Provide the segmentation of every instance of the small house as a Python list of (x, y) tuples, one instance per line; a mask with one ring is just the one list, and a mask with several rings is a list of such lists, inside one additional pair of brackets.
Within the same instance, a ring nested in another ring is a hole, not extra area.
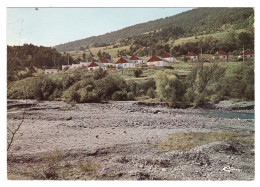
[[(247, 49), (244, 53), (244, 58), (250, 59), (254, 59), (254, 51), (248, 50)], [(239, 58), (243, 58), (243, 53), (242, 53), (237, 57)]]
[(81, 67), (81, 65), (79, 64), (72, 64), (71, 67), (73, 69)]
[(93, 62), (95, 61), (91, 62), (89, 66), (88, 65), (88, 70), (91, 71), (98, 70), (99, 68), (103, 68), (101, 69), (106, 70), (106, 67), (103, 63), (99, 62)]
[(189, 52), (189, 53), (185, 55), (187, 59), (187, 60), (194, 61), (198, 61), (199, 58), (197, 57), (199, 57), (198, 54), (197, 54), (194, 52)]
[(135, 63), (131, 60), (130, 59), (121, 57), (115, 64), (116, 64), (116, 68), (134, 68), (135, 67)]
[(165, 66), (169, 66), (169, 61), (168, 61), (163, 58), (159, 56), (153, 56), (147, 61), (147, 65), (150, 66), (161, 67)]
[(226, 61), (228, 60), (228, 53), (227, 53), (223, 51), (218, 51), (218, 53), (217, 51), (213, 57), (213, 60), (217, 60)]
[(173, 55), (169, 53), (163, 53), (165, 54), (161, 55), (161, 57), (170, 62), (176, 62), (176, 57)]
[(109, 66), (110, 67), (115, 66), (114, 62), (110, 59), (102, 59), (101, 61), (105, 66)]
[(45, 74), (49, 74), (58, 73), (58, 69), (45, 69)]
[(78, 67), (87, 68), (90, 64), (90, 62), (80, 62), (80, 66)]
[(130, 61), (131, 59), (134, 63), (139, 64), (144, 64), (143, 58), (142, 60), (140, 57), (136, 56), (131, 56)]

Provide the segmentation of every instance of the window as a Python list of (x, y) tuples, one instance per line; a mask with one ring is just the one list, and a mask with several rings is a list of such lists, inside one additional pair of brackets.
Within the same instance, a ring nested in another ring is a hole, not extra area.
[(160, 64), (160, 62), (157, 62), (158, 67)]

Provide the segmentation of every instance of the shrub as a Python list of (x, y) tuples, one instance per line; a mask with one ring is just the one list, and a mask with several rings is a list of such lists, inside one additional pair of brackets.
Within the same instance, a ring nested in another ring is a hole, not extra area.
[(146, 94), (149, 88), (151, 88), (155, 90), (156, 88), (156, 84), (154, 80), (155, 79), (150, 79), (146, 80), (143, 80), (138, 82), (136, 86), (136, 94), (141, 95)]
[(70, 93), (69, 101), (72, 102), (72, 101), (79, 102), (80, 100), (80, 95), (76, 92), (78, 91), (72, 90)]
[(242, 99), (253, 100), (254, 98), (254, 68), (253, 64), (247, 62), (239, 65), (229, 67), (225, 73), (225, 83), (228, 88), (228, 94), (233, 98), (238, 98)]
[(127, 93), (123, 91), (117, 91), (115, 92), (114, 92), (112, 96), (112, 100), (119, 101), (123, 101), (127, 100)]
[(153, 88), (149, 88), (147, 91), (147, 95), (151, 98), (155, 98), (155, 90)]
[(46, 76), (39, 76), (32, 79), (30, 79), (30, 81), (27, 86), (27, 88), (24, 92), (24, 98), (35, 99), (43, 100), (47, 100), (52, 94), (56, 87), (56, 85), (53, 80)]
[(132, 92), (128, 92), (130, 93), (127, 93), (127, 100), (134, 100), (134, 94)]
[(105, 77), (107, 75), (107, 71), (102, 69), (102, 68), (97, 69), (99, 70), (94, 71), (94, 75), (93, 76), (95, 80), (101, 79)]
[(92, 92), (83, 92), (81, 95), (80, 102), (83, 103), (89, 103), (96, 102), (100, 102), (100, 100), (97, 94), (98, 93)]
[(134, 71), (134, 75), (136, 78), (141, 77), (139, 76), (143, 73), (142, 69), (136, 68)]
[(110, 99), (113, 93), (117, 91), (121, 91), (126, 89), (127, 86), (125, 80), (121, 77), (117, 75), (109, 75), (104, 78), (96, 81), (95, 84), (95, 92), (99, 95), (97, 96), (103, 99)]
[(178, 102), (182, 101), (182, 99), (184, 92), (184, 88), (182, 83), (175, 75), (168, 71), (162, 71), (157, 73), (156, 77), (157, 83), (156, 81), (157, 88), (157, 92), (160, 99), (166, 102), (171, 106), (174, 107)]

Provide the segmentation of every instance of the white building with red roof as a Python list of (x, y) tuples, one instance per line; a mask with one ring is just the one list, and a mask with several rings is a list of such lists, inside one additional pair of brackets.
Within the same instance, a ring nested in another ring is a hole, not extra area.
[(135, 68), (135, 66), (136, 64), (131, 60), (127, 58), (122, 57), (114, 64), (116, 64), (116, 68)]
[(217, 51), (213, 57), (213, 60), (217, 60), (226, 61), (228, 60), (228, 53), (225, 52), (221, 50), (219, 51)]
[(199, 58), (197, 57), (199, 57), (198, 54), (197, 54), (194, 52), (189, 52), (185, 55), (187, 59), (187, 60), (194, 61), (198, 61)]
[[(250, 59), (254, 59), (254, 51), (248, 50), (247, 49), (244, 53), (244, 58)], [(242, 53), (237, 57), (239, 58), (243, 58), (243, 53)]]
[(147, 61), (147, 65), (151, 67), (151, 66), (160, 67), (169, 66), (169, 61), (168, 61), (163, 58), (159, 56), (153, 56)]
[(102, 68), (104, 70), (108, 69), (107, 68), (103, 63), (99, 62), (93, 62), (95, 61), (91, 62), (89, 66), (88, 65), (88, 70), (90, 71), (99, 70), (97, 69)]
[(131, 56), (130, 61), (131, 59), (134, 63), (139, 64), (143, 64), (144, 63), (143, 59), (137, 56)]
[(102, 59), (101, 61), (105, 66), (110, 67), (115, 66), (115, 63), (110, 59)]
[(176, 57), (173, 55), (169, 53), (165, 53), (161, 55), (161, 57), (170, 62), (176, 62)]

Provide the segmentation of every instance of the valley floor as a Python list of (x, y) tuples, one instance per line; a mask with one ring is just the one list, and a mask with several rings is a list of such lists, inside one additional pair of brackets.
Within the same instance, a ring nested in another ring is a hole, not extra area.
[[(254, 140), (254, 119), (233, 119), (200, 115), (205, 111), (201, 109), (173, 109), (161, 106), (150, 106), (140, 105), (136, 102), (111, 102), (103, 104), (94, 103), (71, 105), (58, 101), (46, 101), (40, 102), (32, 100), (8, 100), (8, 127), (14, 130), (24, 117), (23, 124), (16, 135), (13, 143), (8, 153), (8, 179), (13, 180), (23, 179), (28, 180), (46, 179), (67, 180), (253, 180), (255, 171)], [(180, 148), (176, 145), (177, 139), (183, 138), (186, 142), (185, 135), (202, 136), (196, 139), (185, 146), (187, 142), (180, 143)], [(227, 133), (221, 140), (219, 134)], [(253, 109), (245, 111), (253, 114)], [(230, 106), (225, 104), (226, 109)], [(206, 139), (213, 136), (211, 140)], [(173, 134), (175, 138), (170, 138)]]

